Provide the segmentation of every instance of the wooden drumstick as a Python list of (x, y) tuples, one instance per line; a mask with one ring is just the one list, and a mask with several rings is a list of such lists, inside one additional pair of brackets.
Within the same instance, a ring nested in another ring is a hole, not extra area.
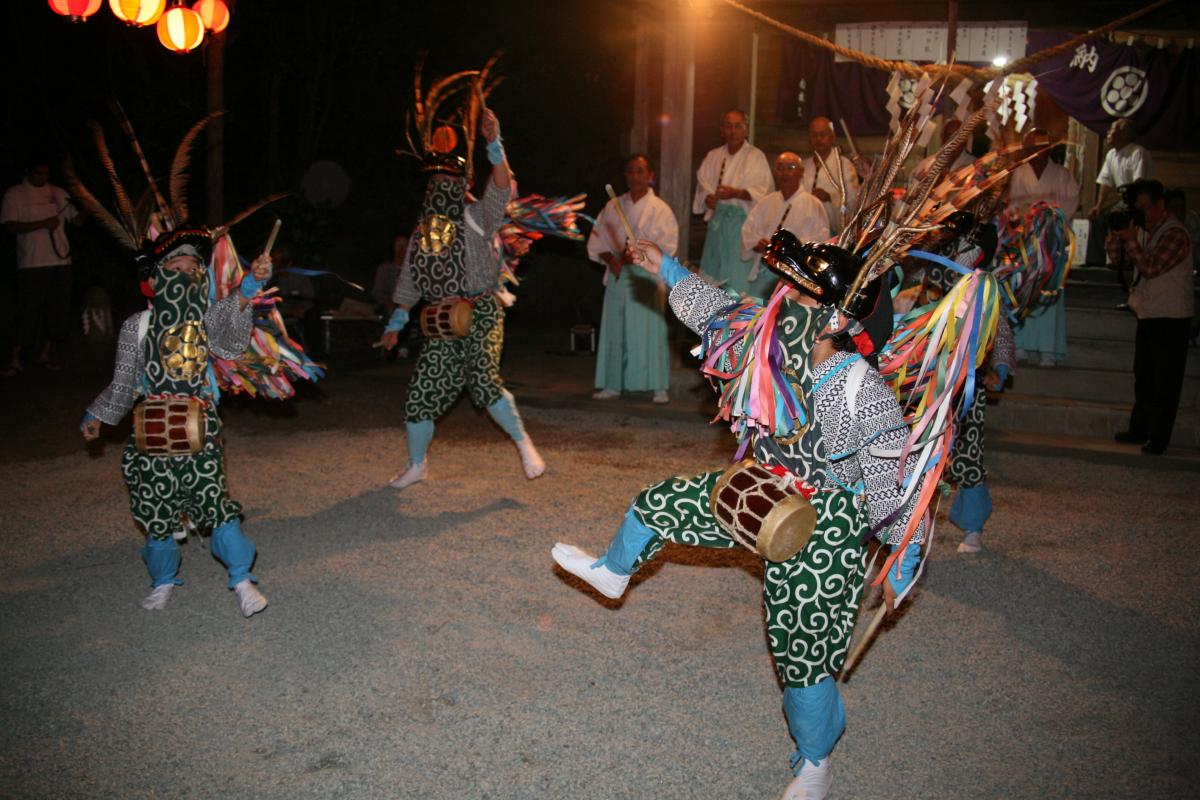
[(867, 629), (848, 658), (841, 672), (841, 681), (846, 681), (849, 675), (867, 647), (872, 640), (876, 631), (883, 621), (888, 611), (886, 603), (882, 603)]
[(269, 236), (263, 251), (262, 255), (269, 256), (273, 248), (282, 223), (280, 218), (276, 218), (275, 222)]
[(637, 241), (626, 215), (611, 184), (606, 184), (606, 190), (609, 197), (614, 201), (614, 205), (630, 245), (635, 245)]
[(860, 156), (848, 127), (844, 119), (839, 117), (839, 122), (851, 151), (854, 158), (859, 158)]

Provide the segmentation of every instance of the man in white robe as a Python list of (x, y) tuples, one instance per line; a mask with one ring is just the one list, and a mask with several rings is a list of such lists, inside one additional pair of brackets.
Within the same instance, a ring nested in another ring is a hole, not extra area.
[(814, 153), (804, 160), (803, 188), (823, 203), (831, 231), (835, 234), (840, 232), (849, 213), (853, 210), (859, 192), (859, 181), (857, 171), (851, 159), (842, 155), (836, 145), (836, 135), (831, 121), (823, 116), (812, 120), (808, 130), (810, 147)]
[(1121, 118), (1113, 122), (1106, 135), (1107, 152), (1096, 181), (1099, 187), (1096, 201), (1087, 213), (1092, 223), (1088, 245), (1087, 264), (1105, 264), (1108, 259), (1103, 245), (1108, 232), (1107, 214), (1113, 207), (1122, 204), (1119, 189), (1138, 180), (1154, 178), (1153, 162), (1149, 153), (1142, 145), (1133, 142), (1134, 132), (1132, 124), (1128, 119)]
[(1120, 187), (1141, 179), (1153, 177), (1153, 165), (1150, 155), (1144, 147), (1134, 142), (1132, 124), (1126, 119), (1118, 119), (1111, 125), (1106, 137), (1109, 148), (1096, 181), (1100, 188), (1096, 202), (1088, 214), (1093, 218), (1120, 199), (1118, 191)]
[(604, 265), (605, 292), (596, 367), (594, 400), (616, 399), (623, 391), (652, 391), (655, 403), (668, 403), (669, 356), (664, 308), (665, 293), (660, 279), (644, 271), (630, 268), (625, 254), (626, 235), (616, 208), (618, 201), (636, 238), (652, 241), (665, 252), (674, 254), (678, 244), (678, 222), (672, 210), (651, 188), (655, 174), (648, 158), (638, 153), (625, 163), (624, 176), (629, 191), (607, 204), (597, 218), (587, 243), (588, 258)]
[(742, 228), (742, 256), (755, 262), (750, 273), (751, 295), (766, 300), (778, 277), (761, 262), (761, 255), (766, 249), (772, 234), (781, 227), (795, 234), (800, 241), (821, 242), (828, 240), (831, 235), (826, 214), (821, 202), (801, 187), (805, 170), (801, 158), (793, 152), (783, 152), (776, 159), (773, 170), (778, 190), (762, 198), (751, 211)]
[[(1066, 168), (1050, 160), (1048, 151), (1044, 151), (1033, 160), (1017, 168), (1012, 174), (1009, 185), (1008, 214), (1023, 217), (1034, 203), (1042, 201), (1056, 205), (1070, 221), (1078, 207), (1080, 188)], [(1054, 304), (1043, 311), (1029, 317), (1015, 331), (1016, 354), (1018, 359), (1032, 361), (1044, 367), (1052, 367), (1066, 358), (1065, 297), (1064, 293), (1059, 295)], [(1044, 129), (1034, 128), (1027, 133), (1022, 142), (1026, 148), (1046, 148), (1050, 143), (1050, 137)]]
[(724, 144), (708, 152), (697, 171), (697, 185), (693, 205), (693, 214), (703, 214), (708, 226), (701, 261), (702, 271), (723, 284), (723, 288), (737, 295), (747, 293), (749, 289), (747, 277), (753, 263), (741, 256), (741, 227), (754, 203), (773, 190), (770, 167), (763, 152), (746, 141), (748, 130), (745, 113), (733, 109), (722, 116), (721, 131)]

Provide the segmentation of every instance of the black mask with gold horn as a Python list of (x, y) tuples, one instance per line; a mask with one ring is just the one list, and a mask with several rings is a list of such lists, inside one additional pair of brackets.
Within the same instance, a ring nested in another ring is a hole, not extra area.
[(862, 258), (836, 245), (825, 243), (802, 242), (789, 230), (781, 229), (773, 234), (763, 258), (768, 265), (803, 292), (822, 304), (835, 307), (854, 319), (862, 319), (875, 308), (881, 281), (877, 279), (856, 290), (855, 283), (862, 269)]
[(827, 243), (802, 242), (789, 231), (781, 229), (774, 233), (763, 257), (765, 262), (803, 293), (849, 317), (851, 322), (832, 336), (841, 350), (851, 346), (877, 368), (877, 354), (892, 332), (892, 307), (890, 293), (883, 291), (884, 278), (880, 277), (861, 285), (863, 258), (839, 246)]

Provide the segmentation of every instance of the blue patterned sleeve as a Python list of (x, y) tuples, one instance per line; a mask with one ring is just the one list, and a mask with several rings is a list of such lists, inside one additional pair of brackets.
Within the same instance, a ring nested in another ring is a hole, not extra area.
[(703, 336), (709, 322), (716, 313), (732, 305), (736, 302), (723, 290), (710, 284), (698, 275), (693, 274), (678, 282), (670, 291), (669, 302), (674, 313), (682, 322), (699, 336)]
[[(871, 369), (866, 372), (856, 400), (854, 425), (859, 435), (860, 448), (856, 456), (861, 472), (872, 529), (879, 526), (900, 507), (906, 489), (899, 479), (900, 464), (898, 455), (910, 432), (894, 395), (877, 371)], [(879, 539), (893, 545), (900, 543), (913, 512), (919, 488), (911, 496), (896, 520), (876, 534)], [(911, 453), (904, 464), (905, 475), (910, 480), (920, 480), (914, 473), (920, 455)], [(916, 541), (924, 542), (925, 529), (923, 521), (913, 536)]]

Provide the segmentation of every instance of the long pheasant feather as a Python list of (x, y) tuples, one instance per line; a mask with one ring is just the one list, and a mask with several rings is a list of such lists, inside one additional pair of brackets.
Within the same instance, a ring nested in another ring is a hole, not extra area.
[(188, 168), (190, 163), (191, 153), (196, 137), (212, 121), (225, 113), (223, 109), (209, 114), (196, 123), (185, 135), (176, 150), (171, 166), (169, 178), (169, 195), (173, 211), (179, 220), (188, 220), (187, 188), (189, 180)]
[(107, 173), (122, 223), (130, 231), (136, 231), (136, 227), (130, 199), (118, 175), (102, 128), (96, 121), (89, 121), (88, 125), (91, 130), (99, 158)]
[(114, 101), (113, 108), (119, 119), (119, 123), (130, 142), (131, 147), (136, 155), (149, 185), (154, 195), (159, 214), (163, 222), (169, 229), (173, 229), (177, 223), (168, 204), (159, 189), (140, 143), (135, 133), (131, 122), (120, 103)]
[(68, 188), (72, 194), (103, 226), (117, 241), (131, 250), (136, 250), (138, 246), (135, 234), (119, 222), (95, 197), (86, 187), (79, 178), (69, 157), (64, 161), (64, 172)]
[(289, 192), (280, 192), (271, 194), (252, 204), (238, 213), (220, 227), (227, 230), (238, 224), (267, 205), (289, 196)]

